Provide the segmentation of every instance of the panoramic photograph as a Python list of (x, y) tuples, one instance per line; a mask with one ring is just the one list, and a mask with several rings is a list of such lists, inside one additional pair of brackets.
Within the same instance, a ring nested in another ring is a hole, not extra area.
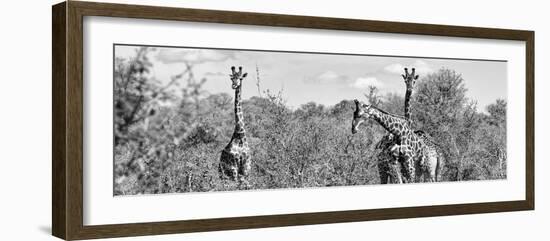
[(113, 48), (113, 98), (114, 118), (113, 191), (115, 196), (149, 194), (336, 187), (362, 185), (405, 184), (432, 185), (436, 182), (483, 181), (507, 179), (506, 119), (507, 107), (507, 61), (498, 60), (437, 58), (422, 56), (394, 56), (202, 48), (198, 47), (154, 46), (115, 44)]

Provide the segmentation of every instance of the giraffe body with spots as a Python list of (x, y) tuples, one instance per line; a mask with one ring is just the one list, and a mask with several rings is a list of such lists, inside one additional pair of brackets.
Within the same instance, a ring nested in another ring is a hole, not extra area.
[(418, 135), (412, 130), (410, 121), (404, 117), (388, 113), (374, 106), (361, 103), (357, 100), (355, 100), (356, 110), (355, 109), (352, 125), (352, 133), (356, 133), (358, 131), (358, 127), (366, 120), (371, 119), (378, 123), (396, 138), (396, 143), (390, 148), (390, 152), (393, 158), (394, 162), (401, 161), (404, 169), (402, 171), (408, 182), (412, 182), (416, 181), (416, 175), (415, 166), (422, 164), (426, 162), (424, 152), (425, 144), (422, 136)]
[[(391, 133), (387, 133), (378, 143), (375, 148), (378, 152), (376, 159), (382, 184), (393, 183), (403, 183), (401, 176), (408, 175), (403, 160), (396, 161), (392, 153), (391, 148), (400, 141)], [(422, 162), (414, 163), (415, 175), (417, 177), (415, 181), (420, 181), (420, 177), (424, 177), (424, 181), (437, 181), (440, 162), (442, 158), (436, 144), (433, 141), (425, 132), (418, 130), (414, 131), (414, 133), (421, 138), (424, 143), (424, 147), (419, 150), (419, 155), (423, 155), (425, 158), (419, 158)], [(406, 67), (405, 70), (405, 74), (402, 75), (406, 88), (404, 103), (404, 118), (411, 121), (411, 98), (415, 82), (419, 77), (416, 72), (414, 67), (410, 73)]]
[(250, 149), (247, 142), (246, 133), (244, 126), (244, 119), (241, 101), (242, 80), (247, 76), (247, 73), (242, 74), (242, 67), (239, 67), (239, 71), (236, 71), (235, 67), (231, 67), (232, 73), (230, 76), (232, 83), (232, 87), (235, 91), (235, 106), (234, 110), (235, 114), (235, 128), (231, 139), (222, 151), (220, 157), (219, 170), (220, 178), (225, 179), (227, 177), (235, 181), (239, 180), (241, 183), (246, 182), (246, 178), (248, 177), (251, 167), (251, 162)]

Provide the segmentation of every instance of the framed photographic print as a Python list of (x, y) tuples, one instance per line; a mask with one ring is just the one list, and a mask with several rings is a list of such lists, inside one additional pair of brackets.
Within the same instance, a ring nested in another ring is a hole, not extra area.
[(530, 31), (268, 14), (68, 1), (53, 6), (53, 92), (52, 235), (69, 240), (377, 220), (527, 210), (534, 210), (534, 32)]

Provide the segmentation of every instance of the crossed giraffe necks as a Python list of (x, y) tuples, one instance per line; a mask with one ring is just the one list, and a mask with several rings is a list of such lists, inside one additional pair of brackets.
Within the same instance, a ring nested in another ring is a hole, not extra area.
[(374, 108), (374, 112), (372, 115), (373, 119), (376, 121), (389, 132), (394, 135), (398, 137), (401, 137), (405, 135), (410, 132), (409, 124), (407, 120), (401, 118), (395, 117), (389, 114), (383, 112), (373, 107), (371, 108)]

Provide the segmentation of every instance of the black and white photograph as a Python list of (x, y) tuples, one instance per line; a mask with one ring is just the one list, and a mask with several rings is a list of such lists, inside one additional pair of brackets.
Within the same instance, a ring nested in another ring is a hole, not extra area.
[(2, 15), (2, 82), (0, 127), (2, 202), (0, 206), (0, 240), (53, 241), (57, 240), (254, 241), (310, 240), (321, 241), (390, 241), (539, 240), (547, 235), (550, 218), (550, 163), (545, 152), (550, 130), (549, 81), (545, 81), (550, 60), (550, 15), (545, 1), (360, 1), (280, 0), (276, 1), (222, 0), (180, 1), (136, 0), (30, 0), (6, 2)]
[(391, 56), (331, 53), (289, 52), (260, 50), (221, 49), (179, 46), (157, 46), (114, 44), (113, 78), (114, 90), (114, 196), (122, 195), (311, 188), (363, 185), (408, 184), (432, 185), (436, 182), (491, 181), (507, 178), (506, 135), (507, 91), (507, 60), (438, 58), (419, 56)]

